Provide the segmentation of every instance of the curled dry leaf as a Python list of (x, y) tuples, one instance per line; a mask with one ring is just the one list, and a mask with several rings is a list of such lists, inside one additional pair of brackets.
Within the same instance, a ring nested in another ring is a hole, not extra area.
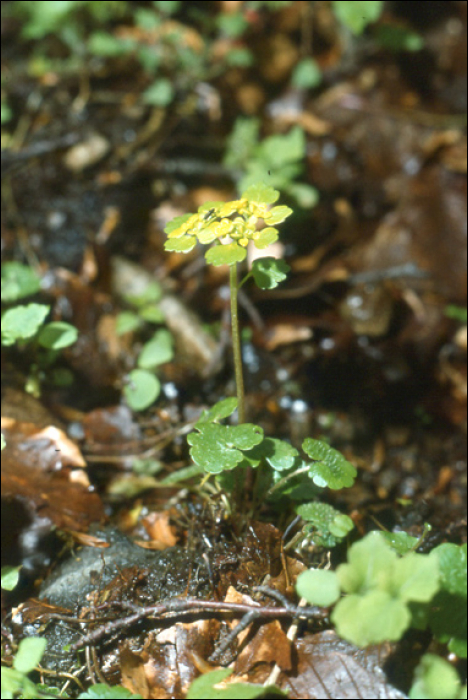
[[(263, 625), (251, 624), (238, 635), (239, 652), (235, 662), (235, 675), (231, 681), (235, 682), (235, 677), (246, 673), (259, 663), (268, 664), (270, 669), (276, 663), (284, 671), (290, 670), (292, 666), (291, 653), (291, 645), (278, 619)], [(228, 602), (241, 603), (255, 606), (256, 604), (249, 596), (241, 594), (231, 587), (228, 591), (225, 600)], [(233, 620), (230, 624), (232, 629), (238, 624), (239, 620)]]
[[(6, 417), (2, 421), (2, 430), (8, 443), (2, 454), (2, 500), (10, 502), (19, 499), (33, 521), (40, 510), (40, 518), (44, 525), (54, 525), (58, 528), (79, 531), (85, 529), (91, 522), (100, 520), (103, 516), (102, 504), (97, 494), (90, 493), (87, 475), (80, 469), (86, 465), (78, 447), (59, 429), (52, 425), (41, 429), (33, 423), (25, 423)], [(74, 471), (79, 466), (79, 472)]]
[(282, 675), (278, 683), (283, 690), (288, 691), (290, 698), (308, 698), (313, 699), (324, 698), (342, 700), (359, 698), (366, 699), (392, 699), (405, 698), (405, 695), (387, 683), (382, 666), (391, 649), (389, 644), (362, 650), (340, 639), (333, 630), (314, 634), (307, 634), (296, 642), (297, 656), (297, 666), (295, 672), (286, 677)]

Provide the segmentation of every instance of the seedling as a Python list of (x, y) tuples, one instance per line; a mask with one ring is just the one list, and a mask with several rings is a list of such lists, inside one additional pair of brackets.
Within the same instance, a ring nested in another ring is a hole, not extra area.
[[(74, 377), (67, 369), (53, 367), (62, 350), (77, 341), (78, 330), (70, 324), (61, 321), (45, 323), (51, 309), (48, 305), (36, 303), (14, 305), (2, 312), (1, 345), (7, 347), (15, 345), (20, 350), (27, 349), (31, 351), (35, 361), (30, 365), (29, 374), (25, 387), (28, 392), (36, 396), (40, 395), (40, 384), (46, 378), (58, 385), (69, 385)], [(13, 304), (38, 292), (40, 288), (40, 280), (32, 269), (18, 262), (7, 262), (2, 265), (1, 274), (2, 304)]]
[[(278, 240), (278, 225), (293, 213), (288, 206), (271, 206), (278, 200), (279, 192), (263, 183), (256, 183), (243, 192), (239, 200), (228, 202), (207, 202), (200, 207), (197, 213), (177, 217), (165, 227), (168, 238), (164, 248), (169, 251), (188, 253), (199, 243), (210, 246), (205, 255), (206, 262), (215, 266), (229, 265), (232, 341), (237, 397), (227, 398), (217, 403), (200, 417), (188, 439), (191, 457), (202, 473), (219, 475), (224, 487), (235, 491), (234, 505), (244, 498), (245, 475), (248, 469), (256, 470), (257, 475), (251, 495), (253, 508), (266, 498), (278, 498), (300, 479), (306, 478), (310, 485), (321, 488), (339, 489), (353, 484), (357, 471), (341, 454), (322, 441), (309, 438), (304, 441), (302, 447), (306, 457), (301, 456), (298, 450), (286, 441), (264, 436), (262, 428), (246, 421), (245, 401), (238, 310), (238, 290), (251, 277), (260, 289), (272, 289), (285, 279), (290, 268), (285, 261), (269, 257), (263, 257), (254, 261), (252, 268), (239, 283), (238, 267), (246, 258), (249, 244), (263, 251)], [(220, 423), (232, 415), (237, 408), (238, 425), (227, 426)]]
[[(156, 400), (160, 393), (161, 386), (157, 373), (157, 368), (161, 365), (172, 360), (174, 352), (172, 335), (167, 328), (158, 328), (150, 339), (143, 345), (136, 362), (137, 367), (127, 375), (124, 394), (128, 404), (134, 411), (141, 411), (147, 408)], [(164, 316), (158, 304), (162, 294), (162, 289), (156, 282), (152, 282), (146, 288), (143, 293), (138, 296), (127, 296), (125, 301), (136, 310), (126, 310), (117, 315), (116, 330), (119, 335), (129, 332), (137, 331), (151, 324), (164, 324)]]

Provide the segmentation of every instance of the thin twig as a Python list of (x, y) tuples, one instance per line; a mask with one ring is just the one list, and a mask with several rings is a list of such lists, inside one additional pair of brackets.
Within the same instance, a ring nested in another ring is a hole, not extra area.
[[(278, 607), (259, 607), (246, 604), (206, 601), (190, 598), (181, 599), (177, 598), (164, 601), (156, 605), (145, 607), (140, 607), (130, 603), (119, 603), (120, 606), (132, 611), (130, 615), (109, 622), (95, 629), (70, 647), (74, 651), (88, 645), (92, 645), (101, 639), (146, 618), (165, 620), (197, 614), (210, 614), (215, 615), (228, 614), (246, 615), (253, 612), (255, 619), (299, 618), (308, 619), (323, 619), (326, 615), (325, 611), (317, 607), (300, 608), (296, 606)], [(102, 606), (96, 606), (96, 609), (102, 609)]]

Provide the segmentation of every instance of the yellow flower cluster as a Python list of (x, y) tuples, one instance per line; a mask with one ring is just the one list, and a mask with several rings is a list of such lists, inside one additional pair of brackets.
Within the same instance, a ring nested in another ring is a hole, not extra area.
[[(165, 245), (166, 250), (181, 252), (188, 252), (194, 248), (197, 242), (204, 244), (216, 243), (224, 246), (224, 250), (215, 251), (211, 250), (206, 259), (213, 264), (233, 264), (244, 259), (246, 255), (245, 249), (251, 240), (257, 248), (265, 248), (278, 239), (278, 231), (270, 224), (279, 224), (293, 211), (285, 206), (279, 206), (269, 209), (268, 203), (255, 201), (243, 197), (239, 200), (228, 202), (209, 202), (202, 205), (196, 214), (188, 214), (174, 219), (165, 229), (169, 239)], [(259, 229), (260, 219), (268, 226)]]

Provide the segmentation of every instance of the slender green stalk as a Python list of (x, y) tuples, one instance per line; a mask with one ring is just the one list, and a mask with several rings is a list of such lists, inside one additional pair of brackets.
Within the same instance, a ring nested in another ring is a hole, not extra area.
[(241, 347), (239, 326), (238, 309), (238, 278), (237, 263), (230, 265), (230, 286), (231, 308), (231, 324), (233, 352), (238, 404), (238, 420), (240, 425), (245, 422), (245, 405)]

